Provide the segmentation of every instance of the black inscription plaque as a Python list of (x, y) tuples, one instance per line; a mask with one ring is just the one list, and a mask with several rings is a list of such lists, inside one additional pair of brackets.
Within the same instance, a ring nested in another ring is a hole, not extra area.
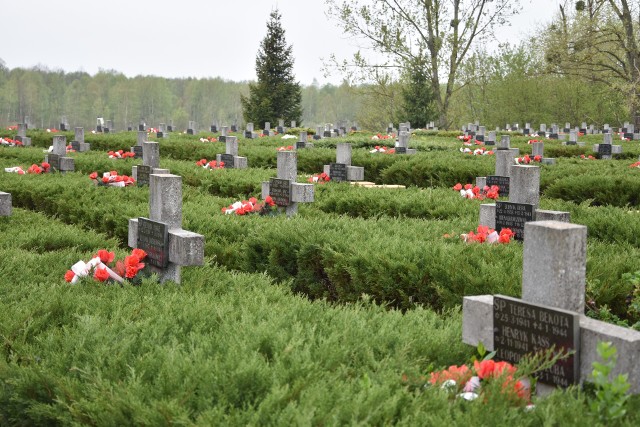
[(142, 124), (141, 123), (138, 127), (138, 130), (141, 131), (145, 131), (145, 126)]
[(194, 130), (192, 129), (187, 129), (187, 134), (192, 135), (194, 135)]
[(150, 166), (138, 165), (137, 168), (137, 185), (140, 186), (148, 186), (150, 182), (150, 175), (152, 171)]
[(280, 126), (277, 126), (276, 128), (276, 132), (281, 133), (279, 134), (284, 133), (284, 128)]
[(142, 158), (143, 156), (143, 147), (138, 145), (131, 147), (134, 154), (134, 158), (137, 159)]
[(550, 139), (558, 140), (559, 139), (559, 135), (556, 133), (551, 133), (549, 136)]
[(148, 219), (141, 216), (138, 220), (138, 228), (137, 247), (145, 251), (147, 254), (146, 262), (158, 268), (167, 268), (169, 261), (168, 224)]
[(321, 136), (319, 135), (314, 134), (312, 138), (314, 139), (312, 140), (320, 140), (321, 138)]
[(602, 156), (611, 156), (612, 154), (612, 145), (610, 144), (602, 144), (602, 143), (598, 145), (598, 154)]
[(225, 142), (226, 144), (226, 136), (221, 135), (221, 136), (218, 137), (218, 142)]
[(525, 354), (534, 354), (548, 349), (554, 346), (554, 354), (572, 351), (576, 352), (566, 359), (558, 361), (554, 366), (535, 375), (541, 382), (564, 387), (574, 384), (579, 380), (579, 315), (565, 310), (556, 309), (545, 306), (527, 303), (514, 298), (496, 295), (493, 304), (494, 338), (494, 347), (497, 359), (517, 364)]
[(238, 130), (237, 125), (233, 125), (230, 127), (230, 131), (234, 133), (237, 132), (238, 132)]
[(103, 128), (103, 133), (108, 133), (110, 132), (109, 128), (105, 128), (107, 127)]
[(566, 145), (577, 145), (577, 141), (572, 141), (570, 140), (566, 142)]
[(391, 133), (393, 132), (393, 128), (392, 127), (388, 127), (387, 129), (387, 133)]
[(583, 134), (584, 135), (588, 134), (587, 133), (587, 129), (586, 128), (582, 128), (578, 130), (580, 131), (579, 132)]
[(633, 140), (634, 139), (634, 135), (633, 133), (625, 132), (623, 136), (624, 136), (625, 139)]
[(67, 130), (65, 124), (61, 123), (60, 124), (60, 131), (65, 131)]
[(514, 238), (517, 240), (523, 240), (524, 236), (524, 223), (535, 220), (535, 206), (532, 204), (505, 202), (496, 201), (496, 207), (495, 228), (498, 232), (504, 228), (508, 228), (515, 233)]
[(407, 148), (405, 147), (395, 147), (395, 153), (398, 154), (406, 154), (407, 152)]
[(217, 133), (217, 126), (213, 125), (210, 127), (210, 131), (213, 133)]
[(262, 134), (266, 136), (270, 136), (270, 130), (264, 129), (262, 132)]
[(487, 140), (486, 142), (485, 140), (485, 145), (490, 145), (495, 146), (496, 144), (496, 142), (492, 140)]
[(157, 138), (163, 138), (164, 136), (163, 132), (159, 131), (157, 133)]
[(528, 128), (524, 128), (523, 131), (523, 135), (529, 135), (530, 133), (530, 129)]
[(54, 154), (48, 154), (47, 159), (50, 166), (49, 172), (56, 172), (60, 170), (60, 155)]
[(269, 194), (277, 206), (290, 206), (290, 181), (285, 179), (271, 178), (270, 181)]
[(99, 124), (96, 128), (96, 132), (101, 133), (102, 131), (102, 126), (100, 125)]
[(571, 129), (569, 128), (564, 128), (563, 131), (565, 133), (569, 133)]
[(476, 135), (475, 139), (478, 141), (483, 142), (484, 142), (484, 137), (485, 139), (484, 135)]
[(173, 126), (169, 125), (167, 127), (167, 131), (170, 132), (174, 131), (173, 130)]
[(234, 156), (230, 154), (221, 154), (221, 161), (224, 162), (224, 168), (234, 168)]
[(79, 153), (80, 150), (80, 142), (78, 141), (71, 141), (70, 144), (72, 149)]
[(347, 165), (340, 163), (330, 163), (330, 170), (329, 174), (331, 181), (338, 182), (342, 182), (347, 181)]
[(296, 143), (296, 149), (302, 149), (306, 148), (306, 143), (303, 141), (299, 141), (297, 142)]
[(499, 196), (508, 196), (510, 187), (510, 177), (506, 176), (486, 176), (486, 185), (490, 187), (494, 185), (499, 186)]
[(245, 131), (244, 134), (245, 138), (252, 139), (252, 132), (250, 131)]
[(331, 131), (324, 131), (323, 136), (326, 138), (330, 138), (331, 136)]

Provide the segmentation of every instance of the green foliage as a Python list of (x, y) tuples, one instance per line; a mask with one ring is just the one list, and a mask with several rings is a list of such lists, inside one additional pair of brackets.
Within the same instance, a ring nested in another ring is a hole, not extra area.
[(602, 362), (593, 361), (592, 379), (596, 389), (595, 396), (589, 403), (589, 407), (592, 414), (597, 417), (600, 422), (609, 423), (622, 418), (627, 412), (626, 407), (626, 403), (629, 398), (627, 392), (631, 385), (627, 382), (628, 374), (619, 375), (612, 379), (610, 374), (615, 367), (617, 358), (616, 354), (618, 350), (609, 342), (599, 342), (597, 348), (598, 354)]
[(428, 122), (436, 119), (436, 114), (434, 102), (434, 95), (430, 84), (427, 65), (425, 58), (420, 54), (418, 58), (409, 65), (405, 77), (406, 81), (402, 88), (402, 108), (401, 121), (406, 122), (408, 120), (413, 128), (426, 128)]
[(264, 127), (264, 122), (277, 123), (279, 118), (288, 122), (295, 121), (300, 122), (301, 116), (301, 89), (293, 74), (294, 61), (292, 55), (292, 47), (286, 45), (285, 32), (280, 22), (281, 16), (277, 9), (271, 12), (270, 19), (267, 25), (267, 34), (261, 43), (256, 60), (256, 72), (258, 79), (256, 84), (249, 84), (249, 97), (241, 96), (244, 120)]

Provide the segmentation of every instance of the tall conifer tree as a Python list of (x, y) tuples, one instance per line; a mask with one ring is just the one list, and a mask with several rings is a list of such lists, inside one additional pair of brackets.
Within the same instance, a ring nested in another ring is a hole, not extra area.
[(295, 80), (293, 73), (293, 64), (292, 47), (286, 45), (285, 32), (281, 25), (281, 16), (278, 10), (271, 12), (270, 19), (267, 25), (267, 34), (261, 43), (256, 59), (256, 71), (258, 79), (257, 83), (249, 85), (249, 97), (241, 96), (244, 120), (255, 123), (263, 127), (265, 122), (277, 123), (278, 119), (284, 119), (286, 123), (293, 120), (299, 123), (302, 115), (301, 104), (301, 87)]

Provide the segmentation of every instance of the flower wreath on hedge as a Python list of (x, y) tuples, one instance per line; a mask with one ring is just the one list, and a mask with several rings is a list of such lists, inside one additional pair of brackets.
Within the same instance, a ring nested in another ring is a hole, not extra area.
[[(41, 174), (45, 173), (49, 171), (50, 167), (49, 163), (43, 161), (40, 166), (33, 164), (27, 169), (26, 173), (28, 174)], [(21, 175), (25, 174), (25, 172), (21, 166), (15, 166), (17, 167), (4, 168), (5, 172), (16, 173)]]
[[(145, 251), (141, 249), (133, 249), (130, 255), (126, 256), (123, 262), (119, 260), (113, 265), (115, 254), (104, 249), (100, 249), (92, 258), (89, 262), (79, 261), (70, 268), (65, 274), (65, 280), (72, 284), (77, 283), (80, 279), (91, 275), (96, 281), (103, 282), (114, 281), (119, 283), (123, 283), (125, 278), (131, 280), (135, 279), (146, 266), (142, 261), (147, 255)], [(112, 264), (113, 269), (108, 266)]]
[(96, 185), (101, 186), (123, 187), (128, 186), (132, 186), (136, 184), (136, 182), (133, 178), (126, 175), (120, 175), (115, 171), (108, 172), (103, 172), (102, 178), (98, 179), (98, 172), (92, 172), (89, 176), (90, 179), (93, 180)]

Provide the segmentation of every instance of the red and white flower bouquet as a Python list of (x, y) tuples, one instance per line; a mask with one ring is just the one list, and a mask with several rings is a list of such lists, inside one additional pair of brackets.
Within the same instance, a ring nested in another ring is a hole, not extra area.
[(101, 186), (124, 187), (129, 186), (133, 186), (137, 183), (133, 178), (126, 175), (119, 175), (117, 171), (112, 171), (103, 173), (102, 177), (98, 178), (98, 172), (92, 172), (88, 177), (93, 180), (96, 185)]
[(107, 156), (111, 159), (120, 159), (133, 158), (135, 157), (135, 153), (122, 150), (117, 150), (119, 151), (109, 151)]
[(221, 162), (213, 161), (207, 161), (209, 160), (203, 158), (196, 162), (196, 165), (201, 167), (205, 169), (223, 169), (225, 164), (224, 162), (220, 161)]
[(101, 249), (92, 258), (89, 262), (79, 261), (70, 268), (65, 274), (65, 280), (70, 283), (74, 284), (84, 277), (93, 277), (96, 281), (103, 282), (114, 281), (120, 283), (124, 283), (124, 278), (132, 280), (146, 267), (142, 262), (146, 256), (146, 252), (140, 249), (133, 249), (130, 255), (126, 256), (124, 261), (118, 261), (113, 265), (115, 257), (114, 253)]
[(266, 196), (264, 203), (259, 203), (257, 199), (253, 197), (248, 200), (237, 201), (228, 206), (221, 209), (222, 213), (227, 214), (244, 215), (254, 213), (262, 215), (267, 215), (277, 211), (275, 204), (271, 196)]

